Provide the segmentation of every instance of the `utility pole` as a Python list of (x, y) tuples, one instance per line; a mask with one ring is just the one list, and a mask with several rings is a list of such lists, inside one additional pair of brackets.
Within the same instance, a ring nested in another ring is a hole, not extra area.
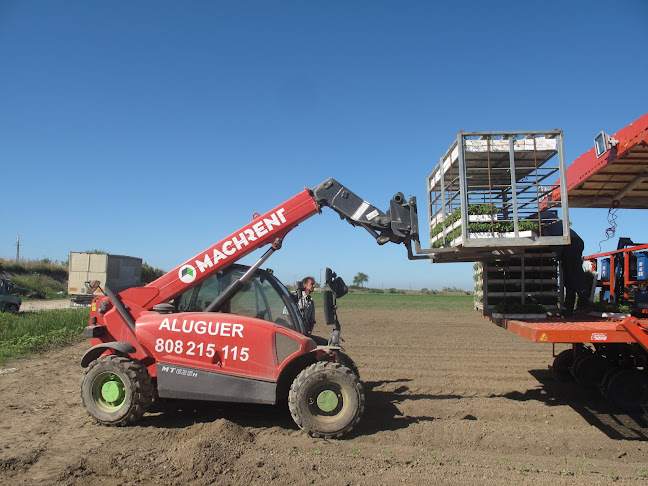
[(16, 243), (17, 248), (16, 257), (16, 261), (18, 262), (20, 258), (20, 235), (17, 235), (17, 245)]

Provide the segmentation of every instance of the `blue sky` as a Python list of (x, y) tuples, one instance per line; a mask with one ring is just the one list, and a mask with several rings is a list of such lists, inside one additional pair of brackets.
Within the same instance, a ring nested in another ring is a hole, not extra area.
[[(66, 260), (69, 252), (94, 249), (140, 257), (153, 266), (169, 270), (246, 224), (254, 212), (264, 213), (300, 191), (332, 176), (384, 211), (395, 192), (417, 196), (425, 227), (425, 178), (460, 131), (564, 129), (567, 162), (589, 149), (600, 130), (612, 133), (646, 113), (648, 6), (647, 0), (522, 2), (342, 1), (141, 2), (28, 1), (3, 0), (0, 4), (0, 155), (5, 216), (0, 233), (0, 257), (15, 257), (16, 234), (21, 236), (21, 258)], [(364, 230), (352, 227), (327, 208), (289, 234), (282, 250), (267, 262), (286, 284), (330, 266), (349, 282), (359, 271), (369, 275), (369, 286), (408, 288), (472, 287), (472, 264), (433, 264), (407, 260), (404, 246), (378, 246)], [(572, 210), (572, 226), (586, 241), (586, 253), (595, 253), (605, 236), (607, 210)], [(646, 217), (639, 211), (620, 210), (616, 235), (648, 242)], [(616, 237), (603, 245), (602, 250), (616, 249)]]

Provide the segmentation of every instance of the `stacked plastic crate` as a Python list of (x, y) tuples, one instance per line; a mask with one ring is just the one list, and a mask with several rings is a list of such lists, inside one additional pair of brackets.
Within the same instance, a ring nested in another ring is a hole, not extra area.
[(516, 255), (504, 260), (493, 260), (486, 262), (480, 262), (481, 269), (475, 281), (476, 290), (475, 295), (479, 295), (480, 303), (476, 308), (483, 311), (484, 315), (490, 315), (523, 316), (527, 318), (536, 318), (545, 317), (547, 313), (557, 314), (561, 300), (559, 269), (555, 254), (549, 250), (537, 248), (527, 249), (522, 255)]

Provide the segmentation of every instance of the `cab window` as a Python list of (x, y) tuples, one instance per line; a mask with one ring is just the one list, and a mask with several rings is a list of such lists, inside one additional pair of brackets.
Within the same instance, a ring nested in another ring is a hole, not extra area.
[(235, 271), (225, 274), (219, 273), (207, 279), (184, 293), (177, 299), (179, 312), (203, 312), (209, 304), (227, 287), (233, 278), (237, 278), (242, 275), (242, 271)]
[[(263, 319), (298, 331), (299, 325), (294, 322), (294, 318), (289, 311), (285, 301), (291, 299), (279, 284), (276, 289), (273, 282), (263, 274), (256, 274), (245, 283), (243, 287), (229, 302), (222, 310), (222, 312), (237, 314)], [(243, 275), (244, 269), (235, 269), (224, 274), (220, 273), (209, 278), (184, 293), (176, 299), (178, 312), (200, 312), (205, 310), (209, 304), (229, 286), (232, 281)]]
[(246, 282), (245, 287), (233, 297), (230, 303), (230, 312), (262, 319), (288, 327), (292, 329), (297, 329), (282, 297), (273, 286), (269, 280), (262, 278), (257, 275)]

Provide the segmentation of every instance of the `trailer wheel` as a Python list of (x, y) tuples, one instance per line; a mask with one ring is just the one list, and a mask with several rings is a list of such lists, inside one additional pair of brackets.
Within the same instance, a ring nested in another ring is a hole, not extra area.
[(574, 362), (574, 351), (571, 349), (561, 351), (555, 358), (551, 369), (554, 379), (559, 382), (570, 382), (574, 380), (571, 370)]
[(620, 373), (624, 372), (628, 368), (617, 367), (612, 368), (606, 373), (600, 386), (600, 390), (604, 398), (608, 398), (608, 389), (610, 384), (614, 377)]
[(635, 369), (624, 369), (611, 378), (608, 387), (608, 395), (612, 402), (620, 409), (625, 412), (641, 411), (642, 406), (648, 405), (648, 375)]
[(356, 375), (348, 368), (338, 363), (326, 362), (317, 362), (304, 369), (295, 379), (291, 386), (288, 399), (290, 412), (296, 424), (302, 429), (314, 437), (337, 438), (352, 430), (360, 419), (364, 411), (365, 397), (363, 388)]
[(81, 382), (81, 391), (82, 401), (89, 415), (97, 422), (105, 425), (120, 426), (129, 425), (138, 421), (151, 405), (153, 397), (153, 388), (150, 377), (145, 367), (140, 363), (129, 358), (115, 355), (108, 355), (99, 358), (91, 363), (84, 373)]
[(576, 359), (573, 368), (575, 377), (578, 382), (585, 387), (590, 388), (594, 388), (603, 382), (604, 377), (610, 368), (609, 362), (602, 356), (598, 354), (583, 354)]

